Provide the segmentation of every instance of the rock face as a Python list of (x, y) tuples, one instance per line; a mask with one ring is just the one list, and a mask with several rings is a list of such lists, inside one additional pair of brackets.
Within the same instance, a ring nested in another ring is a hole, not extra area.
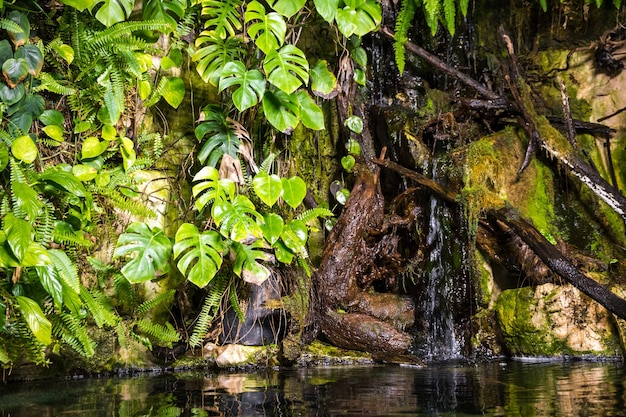
[(495, 304), (497, 323), (500, 329), (506, 350), (513, 356), (560, 356), (564, 355), (581, 356), (621, 356), (621, 342), (615, 332), (615, 320), (610, 313), (576, 289), (570, 285), (557, 285), (549, 283), (534, 287), (504, 290)]

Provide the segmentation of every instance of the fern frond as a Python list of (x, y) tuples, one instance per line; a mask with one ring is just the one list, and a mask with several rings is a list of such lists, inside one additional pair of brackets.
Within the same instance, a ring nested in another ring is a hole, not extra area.
[(451, 35), (454, 35), (456, 26), (456, 3), (455, 5), (456, 0), (443, 0), (443, 16), (446, 23), (446, 27)]
[(109, 199), (113, 207), (120, 210), (136, 216), (141, 219), (154, 218), (156, 217), (156, 213), (144, 204), (139, 203), (135, 200), (122, 195), (118, 190), (114, 190), (107, 188), (97, 188), (97, 193)]
[(334, 213), (327, 208), (318, 206), (318, 207), (313, 208), (300, 213), (297, 217), (298, 220), (302, 220), (306, 223), (314, 219), (320, 218), (325, 218), (334, 216)]
[(47, 247), (53, 240), (53, 233), (56, 221), (54, 214), (54, 208), (50, 202), (43, 199), (44, 203), (40, 214), (35, 221), (35, 240)]
[(164, 303), (168, 302), (172, 300), (175, 294), (176, 290), (170, 288), (167, 292), (160, 294), (153, 298), (144, 302), (136, 308), (136, 314), (141, 315), (145, 314), (152, 309)]
[[(170, 24), (163, 21), (153, 20), (149, 20), (145, 21), (126, 21), (120, 22), (102, 31), (98, 32), (90, 39), (89, 48), (94, 49), (101, 47), (116, 45), (122, 38), (130, 36), (137, 32), (148, 31), (152, 31), (167, 32), (173, 29)], [(146, 45), (146, 42), (138, 38), (134, 38), (139, 44), (137, 45), (138, 49), (145, 49)]]
[(22, 29), (17, 23), (10, 19), (1, 16), (0, 21), (0, 29), (4, 29), (4, 30), (16, 33), (23, 33)]
[(128, 349), (129, 345), (128, 337), (129, 333), (128, 329), (125, 325), (123, 321), (120, 321), (115, 328), (116, 333), (118, 338), (118, 342), (121, 348), (124, 349)]
[(431, 30), (431, 34), (434, 36), (437, 30), (441, 9), (441, 0), (423, 0), (423, 5), (425, 13), (425, 19), (427, 24)]
[(74, 349), (75, 351), (84, 356), (89, 357), (93, 356), (97, 345), (90, 336), (86, 327), (82, 320), (71, 314), (63, 313), (59, 315), (62, 323), (56, 323), (53, 326), (53, 333)]
[(58, 81), (51, 75), (45, 72), (41, 72), (39, 79), (41, 80), (41, 84), (33, 88), (32, 91), (35, 92), (48, 91), (57, 94), (61, 95), (68, 96), (76, 94), (78, 90), (72, 86), (66, 84), (62, 84)]
[(272, 165), (278, 156), (278, 154), (273, 152), (272, 152), (264, 159), (259, 167), (259, 172), (265, 172), (270, 173), (270, 171), (272, 167)]
[(116, 325), (120, 319), (114, 312), (108, 304), (108, 299), (101, 294), (93, 294), (83, 286), (80, 291), (80, 297), (88, 308), (92, 315), (98, 327), (110, 326), (112, 327)]
[[(469, 0), (459, 0), (459, 8), (463, 17), (467, 16), (468, 9), (469, 5)], [(620, 1), (622, 0), (618, 0), (616, 1)]]
[(201, 311), (196, 320), (192, 334), (189, 339), (189, 346), (196, 347), (201, 345), (219, 306), (230, 281), (225, 275), (219, 275), (214, 278), (212, 286), (204, 301)]
[(402, 3), (401, 8), (396, 19), (395, 30), (395, 40), (393, 45), (395, 53), (395, 61), (400, 74), (404, 73), (405, 61), (406, 63), (405, 54), (405, 44), (408, 39), (407, 35), (412, 23), (416, 10), (416, 5), (415, 0), (403, 0)]
[(241, 308), (240, 302), (236, 288), (236, 286), (233, 282), (230, 287), (228, 295), (229, 302), (230, 308), (231, 306), (242, 324), (245, 320), (245, 312)]
[(170, 323), (163, 325), (144, 319), (140, 319), (137, 323), (137, 328), (142, 332), (148, 335), (160, 343), (171, 348), (173, 342), (178, 342), (180, 339), (180, 335)]

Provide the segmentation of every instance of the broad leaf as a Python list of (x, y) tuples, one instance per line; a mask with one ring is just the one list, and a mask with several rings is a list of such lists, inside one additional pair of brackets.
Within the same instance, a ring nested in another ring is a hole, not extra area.
[(340, 0), (313, 0), (317, 11), (320, 15), (326, 22), (331, 23), (334, 19), (337, 11), (339, 7)]
[(71, 173), (58, 169), (49, 171), (39, 174), (39, 180), (50, 183), (78, 197), (88, 197), (89, 194), (82, 183)]
[(82, 144), (81, 151), (81, 159), (88, 159), (98, 157), (108, 149), (109, 143), (108, 141), (100, 141), (97, 137), (91, 136), (85, 139)]
[(16, 296), (15, 298), (19, 306), (21, 313), (33, 334), (38, 341), (45, 345), (52, 343), (52, 326), (50, 321), (45, 316), (37, 302), (25, 296)]
[(300, 220), (293, 220), (285, 225), (281, 238), (287, 247), (297, 254), (301, 257), (305, 259), (308, 255), (306, 244), (308, 237), (308, 230), (306, 224)]
[(315, 95), (328, 99), (332, 98), (337, 95), (338, 92), (336, 86), (337, 81), (335, 75), (329, 70), (327, 61), (323, 60), (319, 60), (311, 70), (311, 89)]
[(125, 21), (130, 15), (132, 11), (134, 3), (134, 0), (96, 0), (92, 6), (92, 11), (99, 3), (103, 3), (103, 5), (99, 7), (95, 15), (96, 19), (108, 27), (109, 27), (116, 23)]
[(25, 95), (25, 89), (23, 84), (21, 83), (16, 86), (12, 88), (3, 83), (0, 83), (0, 100), (8, 106), (10, 106), (20, 101)]
[(10, 20), (14, 22), (20, 27), (21, 31), (17, 32), (12, 30), (7, 30), (9, 37), (16, 48), (21, 46), (27, 43), (30, 36), (30, 24), (26, 15), (17, 10), (12, 10), (6, 17)]
[(7, 59), (13, 58), (13, 49), (11, 45), (7, 39), (2, 39), (4, 40), (0, 40), (0, 67), (2, 66)]
[(335, 17), (338, 29), (344, 36), (349, 37), (354, 34), (358, 36), (363, 36), (374, 30), (380, 23), (382, 19), (382, 12), (380, 6), (376, 0), (368, 0), (364, 1), (360, 0), (345, 0), (346, 6), (337, 10)]
[(226, 248), (219, 234), (213, 231), (206, 231), (201, 234), (193, 224), (185, 223), (178, 230), (176, 234), (174, 248), (174, 257), (178, 259), (177, 267), (187, 278), (187, 279), (201, 288), (207, 286), (220, 269), (222, 264), (223, 258), (222, 254)]
[(122, 156), (123, 160), (123, 166), (125, 171), (131, 168), (135, 162), (137, 157), (136, 152), (134, 148), (134, 143), (130, 139), (126, 137), (122, 137), (120, 140), (120, 152)]
[(98, 173), (97, 168), (83, 164), (77, 164), (72, 167), (72, 174), (79, 180), (83, 182), (90, 181), (95, 178)]
[(196, 200), (195, 205), (200, 212), (209, 204), (211, 204), (215, 201), (233, 200), (236, 192), (236, 185), (231, 179), (220, 179), (218, 170), (210, 166), (205, 166), (194, 176), (193, 181), (197, 183), (192, 187), (193, 196)]
[(242, 56), (243, 52), (240, 38), (232, 37), (224, 39), (221, 38), (214, 33), (204, 31), (196, 40), (196, 46), (203, 46), (194, 53), (192, 59), (197, 62), (196, 69), (198, 73), (204, 81), (216, 86), (218, 85), (224, 66), (229, 62), (237, 60)]
[(66, 61), (68, 65), (71, 65), (74, 59), (75, 54), (73, 49), (70, 45), (54, 43), (53, 48), (54, 50), (62, 59)]
[(29, 73), (34, 76), (37, 77), (41, 71), (43, 66), (44, 60), (43, 55), (39, 48), (32, 44), (28, 44), (18, 48), (14, 55), (14, 58), (19, 59), (23, 59), (26, 61)]
[(167, 271), (169, 258), (171, 257), (172, 245), (170, 239), (166, 237), (163, 231), (159, 227), (151, 228), (143, 222), (137, 222), (130, 225), (126, 231), (119, 236), (114, 254), (114, 257), (130, 256), (131, 260), (120, 270), (127, 280), (132, 283), (137, 283), (151, 280), (162, 273)]
[(261, 200), (270, 207), (274, 205), (280, 197), (282, 192), (282, 183), (280, 178), (278, 175), (272, 174), (271, 175), (264, 171), (260, 171), (255, 177), (252, 182), (254, 191)]
[(86, 9), (91, 9), (96, 2), (98, 0), (61, 0), (62, 3), (77, 9), (77, 10), (82, 11)]
[(241, 0), (202, 0), (202, 16), (208, 16), (204, 28), (214, 32), (219, 37), (223, 39), (235, 36), (242, 26), (240, 19), (242, 2)]
[(27, 217), (30, 221), (34, 221), (39, 214), (42, 207), (42, 204), (38, 198), (38, 194), (32, 186), (18, 181), (11, 181), (11, 187), (16, 204), (20, 211), (26, 213)]
[(65, 120), (63, 115), (60, 111), (52, 109), (47, 109), (39, 116), (39, 120), (45, 125), (57, 125), (61, 126), (64, 124)]
[(41, 284), (45, 291), (53, 298), (55, 305), (59, 310), (62, 307), (63, 299), (63, 291), (64, 287), (59, 278), (56, 270), (53, 265), (35, 267), (38, 276)]
[(262, 98), (265, 91), (266, 82), (265, 78), (261, 72), (255, 69), (247, 71), (243, 63), (238, 61), (228, 62), (223, 69), (219, 83), (219, 92), (234, 85), (240, 86), (233, 92), (232, 97), (233, 102), (239, 111), (241, 112), (257, 104)]
[(28, 64), (26, 60), (22, 58), (17, 59), (11, 58), (5, 61), (2, 66), (2, 70), (5, 80), (10, 87), (13, 88), (19, 84), (23, 80), (28, 76), (29, 70)]
[(269, 82), (287, 94), (291, 94), (303, 84), (308, 84), (309, 78), (309, 66), (305, 55), (300, 49), (293, 45), (287, 44), (279, 50), (274, 50), (267, 54), (263, 62), (263, 66)]
[(241, 241), (253, 238), (261, 238), (263, 233), (258, 223), (263, 223), (263, 217), (257, 212), (253, 203), (246, 197), (242, 195), (237, 195), (232, 203), (227, 201), (218, 201), (213, 204), (212, 209), (212, 216), (222, 235), (235, 241)]
[(315, 130), (321, 130), (325, 128), (324, 115), (322, 110), (306, 91), (302, 90), (295, 94), (299, 107), (300, 120), (305, 127)]
[(302, 178), (298, 176), (294, 176), (288, 179), (284, 178), (283, 177), (282, 182), (283, 193), (282, 196), (283, 200), (291, 207), (295, 209), (301, 204), (305, 197), (307, 192), (306, 184)]
[(266, 267), (258, 262), (258, 260), (266, 260), (268, 254), (260, 248), (258, 243), (251, 245), (244, 245), (234, 241), (232, 247), (235, 253), (235, 261), (233, 267), (233, 271), (245, 281), (251, 283), (259, 285), (269, 278), (270, 272)]
[(27, 249), (24, 257), (21, 262), (20, 266), (25, 267), (36, 267), (48, 265), (52, 263), (49, 253), (47, 249), (46, 249), (38, 243), (34, 242), (31, 242)]
[(254, 21), (248, 28), (248, 35), (253, 39), (255, 43), (266, 55), (276, 50), (283, 45), (287, 28), (284, 19), (278, 13), (272, 12), (266, 15), (264, 6), (256, 0), (248, 4), (245, 14), (245, 19), (246, 23)]
[(279, 215), (275, 213), (269, 213), (264, 216), (264, 222), (261, 226), (263, 233), (264, 238), (272, 245), (273, 245), (277, 242), (281, 235), (284, 227), (284, 222), (283, 218)]
[(43, 130), (45, 134), (59, 143), (64, 141), (64, 131), (61, 125), (48, 125), (44, 126), (42, 130)]
[(182, 102), (184, 98), (185, 94), (185, 85), (183, 80), (179, 77), (169, 77), (166, 84), (165, 88), (162, 93), (164, 98), (169, 105), (176, 109)]
[(12, 155), (19, 160), (28, 164), (34, 162), (38, 155), (38, 152), (36, 144), (33, 141), (28, 135), (24, 135), (15, 139), (11, 146)]
[(178, 21), (184, 17), (187, 2), (184, 0), (146, 0), (143, 2), (142, 15), (144, 20), (153, 20), (166, 21), (174, 28), (178, 23)]
[(208, 139), (203, 145), (197, 157), (200, 161), (208, 166), (217, 166), (224, 153), (236, 159), (237, 155), (241, 143), (232, 123), (220, 108), (215, 105), (208, 105), (203, 111), (205, 121), (196, 127), (195, 132), (197, 140), (202, 140), (207, 134), (210, 135)]
[(16, 217), (11, 213), (9, 213), (4, 217), (3, 226), (7, 242), (12, 252), (15, 256), (20, 263), (24, 258), (29, 247), (33, 241), (33, 228), (28, 221)]
[(272, 9), (284, 16), (290, 18), (302, 9), (306, 2), (306, 0), (269, 0), (268, 3)]
[(268, 90), (264, 95), (262, 103), (265, 116), (272, 126), (273, 126), (278, 130), (286, 134), (290, 134), (299, 122), (299, 106), (295, 98), (279, 90), (272, 92)]

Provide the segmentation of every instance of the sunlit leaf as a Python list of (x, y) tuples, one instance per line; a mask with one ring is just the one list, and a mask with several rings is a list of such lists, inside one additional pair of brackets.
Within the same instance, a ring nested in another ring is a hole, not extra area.
[(11, 181), (11, 187), (16, 203), (19, 209), (24, 212), (31, 221), (34, 221), (39, 214), (42, 207), (41, 201), (39, 200), (37, 191), (30, 185), (17, 181)]
[(299, 108), (300, 120), (305, 127), (315, 130), (321, 130), (325, 128), (324, 118), (324, 114), (322, 110), (306, 91), (302, 90), (295, 93), (295, 95)]
[(336, 86), (337, 81), (335, 75), (329, 70), (327, 61), (323, 60), (319, 60), (311, 70), (311, 89), (315, 95), (328, 99), (333, 98), (338, 92)]
[(38, 341), (45, 345), (49, 345), (52, 341), (52, 326), (50, 321), (45, 316), (37, 302), (25, 296), (16, 296), (15, 298), (19, 306), (21, 313), (33, 334)]
[(263, 63), (263, 67), (269, 82), (283, 91), (288, 94), (292, 93), (303, 84), (308, 84), (309, 78), (309, 66), (305, 54), (298, 48), (291, 44), (287, 44), (278, 50), (274, 50), (267, 54)]
[(173, 249), (175, 258), (178, 259), (177, 267), (187, 278), (187, 279), (201, 288), (207, 286), (220, 269), (223, 261), (222, 254), (226, 248), (219, 234), (213, 231), (207, 231), (200, 233), (194, 224), (184, 223), (177, 231)]
[(261, 200), (270, 207), (271, 207), (277, 202), (281, 195), (282, 191), (282, 183), (280, 178), (278, 175), (272, 174), (271, 175), (264, 171), (260, 171), (254, 178), (252, 182), (254, 191)]
[(275, 213), (269, 213), (264, 216), (264, 222), (261, 226), (263, 233), (264, 238), (271, 244), (274, 245), (279, 238), (282, 233), (284, 225), (284, 221), (282, 217)]
[(125, 264), (121, 271), (125, 278), (132, 283), (137, 283), (150, 280), (167, 271), (168, 267), (168, 263), (172, 250), (172, 244), (161, 229), (157, 227), (151, 228), (143, 222), (137, 222), (130, 225), (124, 233), (119, 236), (114, 254), (114, 257), (130, 257), (130, 261)]
[(284, 178), (282, 179), (283, 191), (282, 197), (285, 202), (291, 207), (295, 209), (301, 204), (305, 197), (307, 192), (306, 184), (302, 178), (298, 176), (294, 176), (288, 179)]
[(19, 160), (28, 164), (34, 162), (38, 155), (38, 152), (36, 144), (33, 141), (28, 135), (24, 135), (15, 139), (12, 144), (11, 147), (12, 154)]

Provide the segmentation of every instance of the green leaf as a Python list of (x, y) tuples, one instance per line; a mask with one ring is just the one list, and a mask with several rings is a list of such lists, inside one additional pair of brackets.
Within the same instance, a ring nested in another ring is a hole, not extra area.
[(23, 59), (26, 61), (29, 73), (37, 78), (43, 67), (44, 60), (43, 55), (41, 51), (37, 46), (31, 44), (27, 44), (17, 49), (14, 55), (14, 59)]
[(332, 98), (337, 95), (338, 92), (336, 86), (337, 80), (335, 76), (328, 68), (328, 64), (326, 60), (319, 60), (311, 70), (311, 89), (315, 95), (328, 99)]
[(45, 291), (52, 296), (56, 307), (60, 309), (62, 307), (63, 299), (63, 292), (64, 288), (63, 285), (59, 279), (53, 265), (48, 265), (42, 266), (35, 267), (38, 276), (41, 284)]
[(267, 54), (263, 63), (263, 67), (269, 82), (287, 94), (291, 94), (303, 84), (308, 84), (309, 78), (309, 66), (305, 54), (298, 48), (291, 44), (287, 44), (279, 50), (274, 50)]
[(353, 1), (345, 1), (346, 7), (337, 10), (335, 17), (337, 27), (344, 36), (349, 37), (354, 34), (361, 37), (373, 31), (380, 23), (382, 19), (382, 13), (381, 8), (376, 0), (357, 0)]
[(278, 130), (286, 134), (290, 134), (299, 122), (299, 106), (295, 98), (279, 90), (272, 92), (267, 90), (263, 98), (262, 103), (265, 116), (272, 126)]
[(64, 124), (65, 120), (63, 115), (60, 111), (52, 109), (47, 109), (39, 116), (39, 120), (45, 125), (56, 125), (61, 126)]
[(11, 146), (12, 155), (19, 160), (28, 164), (34, 162), (38, 155), (37, 147), (31, 138), (27, 135), (23, 135), (15, 139)]
[(182, 102), (184, 98), (185, 94), (185, 85), (183, 80), (179, 77), (169, 77), (166, 84), (165, 88), (162, 93), (165, 100), (171, 106), (176, 109)]
[(253, 39), (255, 43), (266, 55), (276, 50), (283, 45), (287, 28), (284, 20), (277, 12), (271, 12), (265, 15), (265, 9), (262, 4), (255, 0), (248, 4), (245, 14), (245, 23), (256, 21), (249, 26), (247, 32), (249, 36)]
[(126, 231), (118, 239), (114, 253), (114, 257), (130, 256), (131, 260), (120, 270), (127, 280), (132, 283), (137, 283), (151, 280), (163, 272), (167, 271), (168, 263), (172, 250), (172, 244), (161, 229), (157, 227), (151, 228), (143, 222), (137, 222), (131, 224)]
[(83, 182), (90, 181), (95, 178), (98, 173), (97, 169), (91, 166), (86, 165), (82, 164), (77, 164), (72, 167), (72, 172), (75, 177), (79, 180)]
[(223, 39), (229, 37), (234, 37), (241, 28), (240, 13), (242, 2), (241, 0), (202, 0), (202, 14), (209, 17), (205, 22), (205, 29), (212, 31), (218, 36)]
[(136, 159), (136, 153), (134, 147), (134, 143), (128, 137), (123, 137), (119, 139), (121, 143), (120, 150), (123, 160), (123, 167), (126, 172), (135, 163)]
[(238, 37), (231, 37), (224, 39), (221, 38), (214, 33), (204, 31), (196, 40), (196, 46), (202, 45), (202, 47), (196, 50), (192, 58), (197, 63), (196, 70), (203, 80), (217, 87), (224, 66), (229, 62), (238, 60), (243, 55), (243, 51), (241, 41)]
[(13, 58), (13, 49), (11, 45), (7, 39), (2, 39), (4, 40), (0, 40), (0, 67), (2, 66), (7, 59)]
[(251, 245), (244, 245), (234, 241), (232, 247), (235, 252), (235, 261), (233, 267), (233, 271), (245, 281), (251, 283), (259, 285), (269, 278), (270, 272), (266, 267), (258, 262), (258, 260), (265, 260), (267, 255), (264, 251), (258, 248), (258, 243)]
[(25, 296), (16, 296), (15, 298), (19, 306), (21, 313), (33, 334), (38, 341), (45, 345), (52, 343), (52, 326), (50, 321), (45, 316), (37, 302)]
[(53, 48), (56, 53), (64, 60), (65, 60), (68, 65), (71, 65), (74, 59), (75, 54), (73, 49), (70, 45), (54, 43)]
[(5, 61), (2, 66), (2, 70), (5, 80), (12, 89), (19, 84), (23, 80), (28, 76), (29, 71), (28, 64), (25, 59), (21, 58), (17, 59), (11, 58)]
[(100, 141), (97, 137), (91, 136), (85, 139), (82, 144), (81, 151), (81, 159), (88, 159), (97, 157), (103, 153), (108, 149), (109, 145), (109, 141)]
[(344, 125), (351, 131), (355, 133), (360, 134), (363, 130), (363, 122), (361, 118), (357, 116), (350, 116), (345, 120)]
[(287, 247), (284, 242), (279, 240), (273, 245), (274, 249), (274, 253), (278, 261), (285, 264), (290, 264), (293, 260), (295, 256), (294, 252)]
[(234, 85), (240, 86), (233, 92), (232, 97), (233, 102), (239, 111), (241, 112), (257, 104), (262, 98), (265, 91), (266, 82), (265, 78), (261, 72), (255, 69), (247, 71), (243, 63), (238, 61), (234, 61), (226, 64), (223, 69), (221, 77), (219, 81), (219, 92)]
[(27, 249), (26, 253), (21, 263), (21, 267), (36, 267), (48, 265), (51, 263), (51, 259), (48, 250), (39, 244), (35, 242), (31, 242)]
[(8, 107), (20, 101), (25, 95), (25, 86), (21, 83), (16, 86), (17, 87), (12, 88), (3, 83), (0, 83), (0, 100), (2, 100)]
[(264, 171), (260, 171), (254, 178), (252, 182), (254, 191), (261, 200), (270, 207), (271, 207), (277, 202), (281, 195), (282, 191), (282, 183), (280, 178), (278, 175), (272, 174), (271, 175)]
[(241, 142), (232, 123), (226, 114), (217, 105), (207, 105), (202, 112), (205, 121), (196, 127), (195, 134), (197, 139), (201, 140), (208, 134), (210, 135), (208, 140), (204, 143), (197, 157), (201, 162), (209, 166), (216, 166), (224, 154), (228, 155), (236, 159)]
[(295, 94), (299, 107), (300, 120), (305, 127), (315, 130), (321, 130), (325, 128), (324, 118), (324, 114), (322, 110), (306, 91), (302, 90)]
[(38, 194), (32, 186), (18, 181), (12, 181), (11, 186), (17, 207), (26, 214), (29, 220), (34, 221), (39, 214), (43, 204), (38, 200)]
[(269, 0), (268, 3), (272, 9), (279, 13), (283, 16), (289, 18), (299, 12), (305, 4), (307, 0)]
[(65, 251), (57, 249), (48, 250), (49, 255), (52, 260), (52, 264), (59, 277), (66, 286), (77, 294), (80, 292), (81, 288), (80, 280), (76, 266), (72, 260), (68, 256)]
[(306, 243), (308, 238), (308, 230), (306, 224), (300, 220), (293, 220), (286, 225), (281, 236), (281, 238), (287, 247), (300, 256), (306, 258), (308, 255), (306, 247)]
[(184, 16), (187, 2), (183, 0), (147, 0), (143, 1), (142, 14), (144, 20), (152, 20), (165, 21), (171, 25), (173, 29)]
[(89, 194), (82, 183), (71, 173), (57, 169), (57, 170), (48, 171), (39, 175), (39, 180), (53, 183), (57, 186), (74, 195), (80, 197), (88, 197)]
[(348, 153), (352, 155), (357, 156), (361, 155), (361, 148), (359, 142), (354, 139), (350, 138), (347, 142), (346, 145), (346, 149)]
[(212, 207), (212, 216), (222, 235), (229, 238), (234, 241), (242, 241), (251, 238), (258, 238), (262, 237), (263, 233), (258, 223), (263, 223), (263, 217), (257, 212), (253, 203), (246, 197), (242, 195), (237, 195), (232, 203), (225, 201), (216, 201)]
[(48, 125), (44, 126), (42, 130), (43, 130), (46, 135), (58, 142), (63, 142), (64, 140), (64, 131), (61, 125)]
[(355, 164), (355, 159), (352, 155), (348, 155), (341, 158), (341, 162), (342, 166), (347, 172), (351, 172)]
[(6, 17), (12, 21), (18, 24), (21, 29), (20, 33), (11, 30), (7, 30), (9, 37), (15, 46), (16, 48), (26, 44), (30, 37), (30, 24), (26, 15), (17, 10), (12, 10)]
[(94, 7), (100, 3), (104, 3), (99, 8), (95, 15), (96, 19), (108, 27), (112, 26), (116, 23), (125, 21), (130, 15), (132, 11), (134, 3), (134, 0), (96, 0), (92, 6), (92, 12)]
[(282, 198), (288, 205), (294, 209), (298, 207), (302, 202), (306, 196), (307, 190), (306, 184), (302, 178), (298, 176), (294, 176), (288, 179), (284, 178), (282, 179), (283, 191)]
[(9, 153), (7, 145), (3, 142), (0, 142), (0, 172), (4, 171), (4, 170), (7, 166), (9, 162)]
[(17, 218), (12, 213), (8, 213), (4, 218), (3, 225), (4, 231), (6, 235), (6, 239), (12, 252), (15, 256), (20, 263), (24, 258), (29, 247), (33, 241), (33, 228), (30, 223), (25, 220)]
[(195, 225), (184, 223), (178, 230), (176, 234), (174, 248), (174, 257), (178, 259), (177, 267), (187, 278), (190, 281), (201, 288), (206, 287), (217, 273), (221, 267), (223, 259), (223, 253), (226, 248), (219, 234), (213, 231), (206, 231), (200, 234)]
[(91, 9), (96, 2), (98, 0), (61, 0), (61, 3), (72, 7), (77, 9), (78, 11), (82, 11), (86, 9)]
[(367, 54), (364, 48), (359, 46), (351, 50), (350, 54), (355, 63), (362, 67), (362, 68), (366, 68), (367, 67), (368, 59)]
[(218, 170), (210, 166), (205, 166), (194, 176), (193, 181), (197, 182), (192, 188), (193, 197), (196, 198), (195, 205), (200, 212), (209, 204), (215, 201), (224, 201), (234, 199), (236, 191), (236, 185), (231, 179), (220, 179)]
[(261, 226), (263, 233), (264, 238), (272, 245), (276, 243), (280, 237), (282, 233), (284, 225), (284, 221), (282, 217), (275, 213), (269, 213), (264, 216), (264, 222)]
[(339, 5), (340, 0), (313, 0), (317, 11), (320, 15), (326, 22), (331, 23), (335, 18)]

